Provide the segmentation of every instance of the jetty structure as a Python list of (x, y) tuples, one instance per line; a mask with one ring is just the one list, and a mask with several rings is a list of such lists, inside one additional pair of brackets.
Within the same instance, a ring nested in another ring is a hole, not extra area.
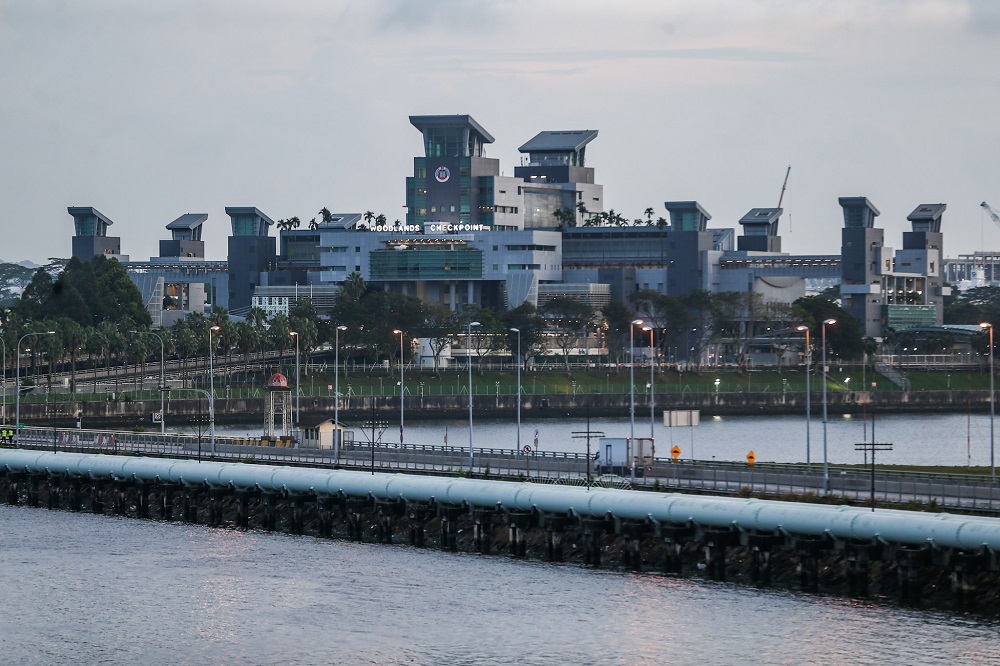
[(435, 545), (446, 550), (465, 548), (482, 553), (505, 552), (515, 557), (535, 555), (551, 561), (577, 560), (588, 566), (612, 565), (677, 575), (698, 571), (718, 580), (745, 575), (759, 585), (793, 577), (805, 591), (834, 590), (862, 597), (891, 591), (907, 602), (919, 602), (946, 589), (956, 607), (995, 606), (1000, 600), (1000, 520), (984, 517), (723, 497), (473, 479), (139, 457), (5, 450), (0, 451), (0, 497), (11, 503), (105, 513), (107, 505), (117, 514), (241, 528), (256, 528), (387, 543), (405, 540), (416, 547)]

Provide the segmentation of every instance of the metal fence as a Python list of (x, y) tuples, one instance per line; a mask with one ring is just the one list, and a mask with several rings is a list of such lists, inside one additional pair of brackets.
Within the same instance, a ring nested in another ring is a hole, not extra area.
[[(712, 461), (685, 461), (657, 458), (649, 465), (622, 476), (602, 475), (587, 454), (551, 451), (521, 451), (499, 448), (473, 448), (471, 459), (468, 446), (451, 446), (346, 442), (340, 450), (258, 446), (259, 440), (216, 436), (213, 454), (210, 436), (28, 427), (19, 432), (14, 442), (4, 437), (3, 445), (44, 450), (201, 459), (341, 468), (366, 471), (461, 475), (540, 482), (581, 484), (589, 481), (652, 490), (674, 490), (733, 495), (761, 494), (819, 501), (824, 486), (822, 467), (775, 463), (762, 464), (752, 467), (741, 463)], [(877, 470), (874, 482), (875, 502), (933, 509), (952, 509), (1000, 515), (1000, 487), (989, 476), (901, 471)], [(857, 468), (829, 467), (828, 486), (830, 495), (858, 504), (869, 501), (873, 490), (870, 471)]]

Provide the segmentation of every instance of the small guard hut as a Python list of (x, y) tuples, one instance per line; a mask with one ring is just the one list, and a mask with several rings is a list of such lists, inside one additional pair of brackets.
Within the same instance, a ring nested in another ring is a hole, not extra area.
[(280, 414), (281, 431), (280, 440), (288, 441), (291, 436), (292, 404), (291, 397), (292, 393), (288, 386), (287, 378), (279, 372), (275, 372), (268, 380), (266, 388), (267, 392), (267, 408), (265, 418), (265, 426), (264, 439), (273, 441), (280, 438), (275, 429), (275, 415)]

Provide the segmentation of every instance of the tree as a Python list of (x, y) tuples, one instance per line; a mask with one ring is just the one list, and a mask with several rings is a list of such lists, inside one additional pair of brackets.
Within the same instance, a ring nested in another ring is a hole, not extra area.
[(592, 324), (594, 317), (594, 311), (590, 306), (576, 299), (565, 297), (553, 298), (546, 304), (543, 311), (549, 327), (553, 342), (562, 353), (565, 369), (569, 373), (569, 354), (575, 348), (579, 347), (581, 338), (586, 336), (588, 327)]
[(505, 348), (506, 339), (503, 321), (494, 310), (473, 305), (465, 308), (464, 313), (466, 322), (479, 321), (479, 326), (473, 327), (471, 331), (472, 335), (471, 339), (472, 347), (478, 358), (480, 372), (483, 372), (483, 359), (487, 356)]
[(333, 222), (333, 217), (330, 211), (327, 207), (323, 207), (318, 213), (320, 216), (323, 224), (329, 224)]
[(608, 350), (609, 360), (613, 358), (620, 363), (622, 353), (627, 343), (630, 323), (635, 317), (633, 310), (620, 300), (612, 300), (602, 310), (605, 344)]
[(433, 357), (433, 370), (437, 370), (439, 366), (439, 359), (442, 352), (461, 328), (462, 322), (458, 315), (445, 305), (438, 303), (432, 303), (427, 306), (423, 323), (418, 329), (419, 336), (427, 341)]
[(835, 319), (837, 323), (826, 328), (826, 337), (829, 351), (835, 355), (848, 359), (860, 358), (864, 352), (863, 331), (861, 323), (838, 304), (822, 296), (807, 296), (796, 300), (793, 305), (805, 313), (806, 319), (803, 324), (810, 327), (812, 338), (817, 344), (821, 344), (822, 322), (828, 319)]
[(520, 344), (522, 365), (527, 365), (528, 360), (544, 350), (543, 338), (544, 334), (544, 321), (535, 308), (529, 303), (525, 303), (520, 306), (502, 315), (502, 320), (507, 331), (507, 347), (512, 350), (516, 350), (518, 334), (510, 331), (512, 327), (520, 330)]

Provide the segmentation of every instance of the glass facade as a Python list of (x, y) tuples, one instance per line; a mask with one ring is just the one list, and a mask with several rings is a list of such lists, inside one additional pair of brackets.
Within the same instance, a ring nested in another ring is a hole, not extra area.
[(404, 250), (389, 249), (373, 251), (369, 256), (371, 277), (373, 280), (474, 279), (483, 279), (483, 254), (481, 250), (467, 249), (420, 249)]

